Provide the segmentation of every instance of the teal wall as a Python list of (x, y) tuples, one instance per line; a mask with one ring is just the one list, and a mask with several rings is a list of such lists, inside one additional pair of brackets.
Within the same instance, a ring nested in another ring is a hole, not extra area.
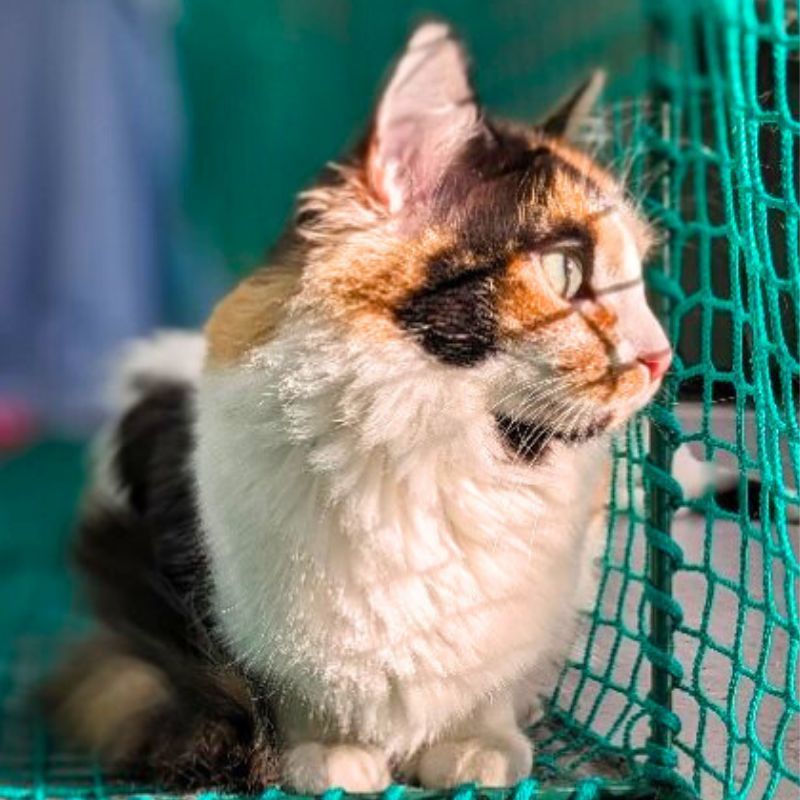
[(639, 0), (528, 0), (484, 0), (440, 0), (426, 3), (367, 0), (185, 0), (183, 17), (178, 28), (178, 49), (189, 119), (189, 160), (186, 178), (186, 205), (194, 222), (236, 273), (256, 262), (279, 233), (296, 192), (311, 181), (322, 165), (342, 152), (366, 124), (380, 81), (415, 21), (433, 14), (449, 19), (467, 41), (474, 58), (478, 88), (486, 103), (497, 112), (532, 119), (594, 66), (604, 64), (612, 74), (611, 96), (634, 94), (643, 81), (644, 32)]

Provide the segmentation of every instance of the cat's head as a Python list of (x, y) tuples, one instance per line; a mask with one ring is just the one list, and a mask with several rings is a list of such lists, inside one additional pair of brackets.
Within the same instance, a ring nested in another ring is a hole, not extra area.
[[(380, 100), (367, 137), (357, 156), (301, 196), (296, 229), (286, 256), (301, 272), (291, 290), (297, 304), (338, 324), (340, 336), (379, 342), (398, 341), (419, 352), (436, 370), (475, 371), (487, 380), (487, 402), (496, 414), (534, 418), (566, 436), (580, 437), (622, 422), (652, 397), (670, 360), (669, 342), (645, 301), (641, 267), (652, 238), (648, 226), (627, 201), (619, 183), (588, 156), (568, 143), (567, 136), (598, 86), (593, 79), (542, 126), (522, 126), (490, 121), (474, 96), (462, 47), (444, 23), (428, 22), (417, 29), (395, 67)], [(249, 313), (258, 318), (257, 291), (249, 296)]]

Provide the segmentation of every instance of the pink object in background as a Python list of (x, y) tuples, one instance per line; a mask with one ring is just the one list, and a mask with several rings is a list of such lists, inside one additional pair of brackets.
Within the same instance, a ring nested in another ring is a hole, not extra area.
[(33, 439), (37, 429), (36, 421), (33, 411), (27, 403), (13, 398), (6, 398), (0, 397), (0, 452), (17, 449), (25, 445)]

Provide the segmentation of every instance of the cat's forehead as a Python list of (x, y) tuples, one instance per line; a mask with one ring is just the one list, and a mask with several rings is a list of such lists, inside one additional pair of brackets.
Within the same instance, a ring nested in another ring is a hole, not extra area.
[(505, 125), (492, 129), (490, 136), (479, 137), (467, 144), (441, 183), (437, 196), (435, 216), (451, 229), (466, 251), (490, 254), (544, 246), (562, 239), (584, 239), (592, 248), (614, 246), (620, 238), (630, 239), (641, 259), (650, 244), (649, 227), (626, 201), (624, 192), (616, 178), (587, 155), (560, 140), (545, 136), (538, 130)]

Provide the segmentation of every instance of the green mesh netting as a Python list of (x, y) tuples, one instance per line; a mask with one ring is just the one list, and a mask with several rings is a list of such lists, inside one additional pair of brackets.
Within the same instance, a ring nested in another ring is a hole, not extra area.
[[(796, 7), (780, 1), (720, 0), (714, 3), (687, 3), (679, 12), (656, 5), (654, 20), (667, 46), (656, 65), (654, 90), (665, 104), (661, 134), (651, 147), (668, 165), (668, 175), (649, 199), (670, 238), (662, 271), (652, 284), (665, 297), (672, 338), (680, 343), (680, 355), (663, 405), (654, 416), (659, 426), (652, 453), (661, 467), (679, 442), (696, 442), (706, 457), (728, 462), (739, 471), (739, 497), (744, 513), (730, 514), (709, 498), (690, 505), (704, 520), (703, 530), (673, 521), (671, 542), (664, 542), (666, 574), (673, 570), (673, 601), (663, 604), (663, 627), (675, 629), (674, 660), (664, 666), (675, 679), (673, 711), (656, 730), (665, 745), (671, 737), (680, 770), (702, 796), (749, 797), (796, 797), (800, 792), (800, 706), (798, 702), (798, 528), (789, 522), (797, 517), (800, 464), (798, 327), (800, 323), (800, 281), (798, 175), (800, 35)], [(702, 403), (696, 414), (679, 419), (667, 403), (684, 384), (699, 381)], [(677, 488), (657, 469), (649, 469), (651, 482), (663, 485), (663, 495), (673, 508), (685, 505)], [(669, 516), (653, 508), (649, 536), (657, 548)], [(757, 474), (764, 488), (758, 500), (748, 494), (747, 474)], [(726, 407), (714, 402), (727, 397)]]
[[(648, 275), (654, 303), (661, 311), (677, 349), (675, 364), (657, 404), (618, 438), (607, 546), (596, 610), (587, 621), (585, 638), (559, 679), (546, 719), (532, 729), (538, 752), (534, 777), (508, 790), (458, 789), (457, 798), (590, 798), (696, 795), (705, 798), (796, 798), (800, 793), (798, 534), (800, 448), (798, 417), (800, 286), (798, 177), (800, 36), (796, 9), (779, 0), (647, 0), (641, 8), (617, 1), (603, 13), (600, 40), (564, 38), (547, 52), (549, 99), (565, 68), (612, 52), (615, 24), (622, 30), (628, 65), (641, 67), (613, 97), (636, 91), (634, 99), (611, 104), (608, 157), (626, 176), (632, 193), (664, 231), (664, 244)], [(69, 587), (58, 555), (72, 503), (49, 490), (51, 517), (41, 523), (64, 529), (43, 549), (33, 527), (3, 545), (1, 601), (5, 607), (0, 644), (0, 798), (98, 798), (157, 794), (120, 783), (74, 754), (55, 751), (25, 698), (24, 683), (51, 659), (59, 634), (72, 629)], [(29, 486), (74, 482), (75, 450), (50, 446), (5, 467), (0, 487), (0, 519), (5, 531), (20, 527), (8, 508), (30, 503)], [(710, 496), (689, 500), (669, 470), (677, 447), (685, 444), (738, 472), (739, 511)], [(227, 207), (242, 187), (228, 173), (216, 223), (230, 233), (220, 241), (237, 257), (258, 248), (262, 220), (251, 215), (226, 226)], [(527, 4), (508, 1), (487, 13), (483, 42), (486, 53), (503, 50), (487, 31), (503, 32), (505, 43), (538, 36), (530, 24), (519, 33)], [(529, 71), (512, 81), (499, 61), (494, 77), (498, 103), (518, 108), (523, 86), (537, 75), (534, 52)], [(215, 162), (212, 155), (191, 181), (213, 195)], [(437, 796), (395, 785), (385, 793), (388, 800)], [(303, 14), (278, 3), (293, 25), (302, 27)], [(324, 25), (342, 26), (342, 0)], [(459, 20), (455, 3), (436, 9)], [(754, 493), (748, 477), (761, 479), (761, 495)], [(283, 792), (273, 787), (264, 796), (278, 800)], [(214, 218), (214, 207), (199, 201), (204, 213)], [(241, 178), (257, 194), (262, 183)], [(391, 27), (408, 18), (397, 12)], [(541, 3), (533, 14), (549, 13)]]

